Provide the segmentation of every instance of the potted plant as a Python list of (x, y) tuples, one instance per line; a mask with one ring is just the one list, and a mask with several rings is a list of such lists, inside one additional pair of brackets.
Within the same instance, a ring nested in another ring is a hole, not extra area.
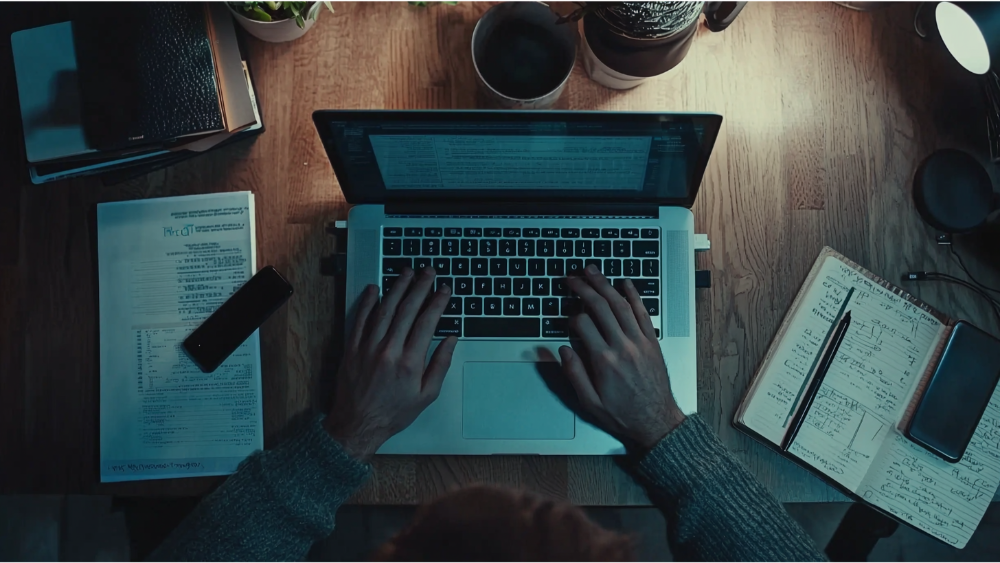
[(331, 2), (313, 2), (251, 1), (249, 2), (227, 2), (226, 4), (239, 23), (246, 31), (262, 40), (269, 42), (285, 42), (300, 38), (314, 24), (323, 5), (333, 12)]
[(650, 78), (665, 73), (680, 63), (686, 55), (693, 39), (702, 13), (706, 16), (705, 25), (713, 31), (723, 31), (736, 17), (747, 2), (711, 2), (669, 1), (665, 2), (642, 2), (586, 3), (574, 12), (563, 16), (559, 21), (572, 21), (582, 18), (582, 39), (584, 66), (591, 79), (610, 88), (625, 89), (634, 87)]

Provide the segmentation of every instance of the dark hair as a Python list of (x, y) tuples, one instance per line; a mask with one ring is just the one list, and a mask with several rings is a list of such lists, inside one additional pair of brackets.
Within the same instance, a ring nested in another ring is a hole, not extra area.
[(483, 486), (474, 486), (450, 493), (419, 509), (413, 521), (374, 553), (373, 561), (411, 560), (411, 561), (634, 561), (632, 537), (604, 529), (590, 520), (580, 508), (568, 503), (549, 499), (530, 493)]

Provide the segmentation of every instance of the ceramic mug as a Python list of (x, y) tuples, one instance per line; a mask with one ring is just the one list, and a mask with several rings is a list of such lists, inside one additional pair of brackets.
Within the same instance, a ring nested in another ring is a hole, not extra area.
[(489, 9), (478, 22), (472, 36), (472, 57), (481, 91), (491, 105), (512, 109), (549, 109), (556, 103), (570, 77), (576, 58), (576, 44), (573, 24), (556, 24), (558, 16), (545, 5), (537, 2), (503, 2)]

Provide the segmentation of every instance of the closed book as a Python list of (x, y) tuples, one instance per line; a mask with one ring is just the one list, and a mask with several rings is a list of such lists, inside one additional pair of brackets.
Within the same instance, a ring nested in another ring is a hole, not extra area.
[(89, 145), (99, 151), (116, 150), (131, 146), (160, 143), (177, 138), (227, 130), (220, 98), (218, 78), (212, 50), (206, 7), (200, 3), (120, 3), (110, 7), (105, 5), (86, 18), (74, 22), (74, 36), (79, 74), (83, 128)]
[(182, 161), (212, 149), (257, 136), (265, 130), (258, 105), (252, 79), (252, 74), (245, 62), (240, 62), (244, 75), (244, 84), (250, 100), (255, 123), (234, 133), (222, 132), (204, 137), (198, 137), (184, 145), (172, 147), (156, 146), (147, 150), (83, 160), (64, 160), (39, 163), (28, 168), (32, 183), (41, 184), (75, 177), (101, 175), (104, 179), (105, 185), (112, 185)]
[(205, 3), (208, 16), (208, 28), (216, 72), (220, 103), (224, 118), (226, 132), (233, 133), (254, 125), (258, 121), (247, 85), (248, 81), (233, 18), (223, 3), (217, 2)]
[(26, 155), (29, 164), (62, 158), (94, 156), (97, 151), (86, 143), (81, 117), (77, 62), (73, 38), (73, 25), (70, 21), (18, 31), (10, 35)]

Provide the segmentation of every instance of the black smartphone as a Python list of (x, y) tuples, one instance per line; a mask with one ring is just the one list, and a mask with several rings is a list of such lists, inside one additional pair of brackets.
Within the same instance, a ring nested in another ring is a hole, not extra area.
[(956, 463), (961, 459), (972, 437), (1000, 379), (1000, 341), (965, 321), (959, 321), (955, 326), (943, 352), (942, 357), (925, 390), (912, 416), (905, 433), (909, 439), (949, 462)]
[(183, 347), (187, 353), (203, 372), (211, 373), (227, 358), (279, 307), (293, 294), (293, 287), (271, 266), (266, 266), (258, 272), (238, 290), (217, 310), (196, 329), (183, 343)]

